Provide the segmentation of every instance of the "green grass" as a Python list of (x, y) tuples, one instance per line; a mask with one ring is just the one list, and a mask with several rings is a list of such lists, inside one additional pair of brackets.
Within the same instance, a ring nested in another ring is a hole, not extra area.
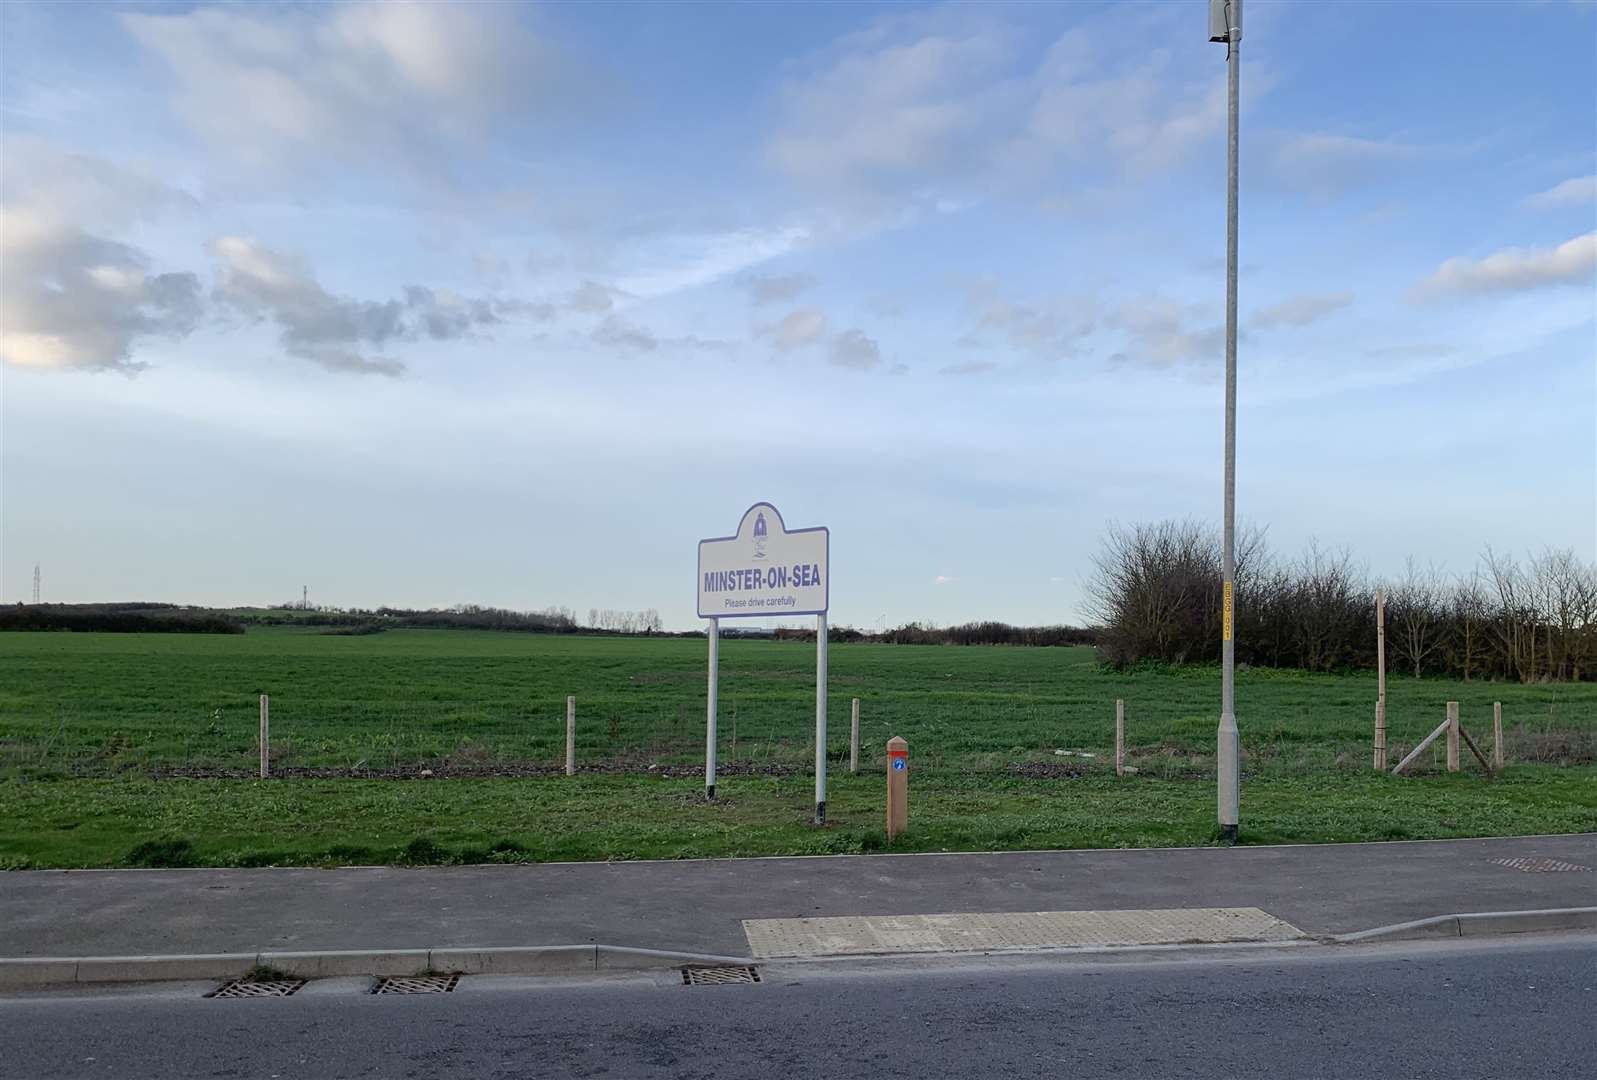
[[(814, 645), (732, 640), (722, 642), (720, 803), (704, 806), (694, 777), (649, 775), (648, 765), (687, 767), (703, 761), (705, 650), (703, 640), (589, 638), (460, 631), (401, 631), (351, 638), (297, 628), (255, 628), (243, 636), (0, 633), (0, 866), (59, 866), (488, 861), (867, 851), (881, 843), (881, 745), (895, 733), (910, 741), (913, 768), (912, 829), (902, 850), (1189, 844), (1213, 840), (1213, 747), (1219, 680), (1212, 666), (1116, 673), (1098, 667), (1091, 650), (834, 645), (830, 651), (830, 756), (846, 761), (849, 698), (860, 697), (868, 774), (855, 779), (834, 768), (827, 829), (810, 827)], [(1415, 778), (1376, 777), (1368, 767), (1375, 678), (1251, 670), (1238, 673), (1238, 708), (1244, 743), (1244, 837), (1255, 843), (1597, 830), (1597, 687), (1389, 679), (1392, 760), (1440, 722), (1446, 700), (1460, 701), (1464, 725), (1489, 754), (1492, 701), (1503, 701), (1512, 768), (1488, 779), (1465, 753), (1465, 773), (1440, 774), (1430, 753)], [(151, 779), (170, 768), (253, 770), (259, 693), (270, 693), (275, 763), (286, 768), (347, 770), (434, 769), (442, 776), (561, 761), (566, 694), (578, 695), (580, 763), (617, 769), (617, 774), (524, 779), (334, 780)], [(1113, 701), (1126, 699), (1132, 778), (1112, 775)], [(1094, 759), (1055, 756), (1056, 748), (1096, 753)]]

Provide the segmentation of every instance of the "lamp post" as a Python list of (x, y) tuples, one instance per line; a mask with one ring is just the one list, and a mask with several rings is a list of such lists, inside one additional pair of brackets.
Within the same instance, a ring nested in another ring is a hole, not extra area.
[(1235, 544), (1234, 529), (1237, 312), (1239, 54), (1242, 35), (1242, 0), (1210, 0), (1209, 24), (1210, 41), (1228, 44), (1227, 262), (1224, 487), (1222, 634), (1222, 711), (1217, 737), (1218, 822), (1222, 839), (1229, 845), (1236, 842), (1239, 818), (1239, 737), (1234, 708), (1234, 611)]

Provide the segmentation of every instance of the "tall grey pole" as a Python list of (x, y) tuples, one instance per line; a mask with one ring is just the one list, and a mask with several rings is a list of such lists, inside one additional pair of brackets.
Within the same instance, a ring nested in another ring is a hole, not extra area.
[(1234, 590), (1235, 566), (1235, 467), (1238, 220), (1239, 73), (1242, 0), (1228, 0), (1224, 5), (1228, 66), (1227, 259), (1225, 415), (1222, 634), (1222, 713), (1217, 734), (1218, 822), (1222, 839), (1227, 844), (1236, 843), (1239, 820), (1239, 736), (1234, 707), (1235, 621)]

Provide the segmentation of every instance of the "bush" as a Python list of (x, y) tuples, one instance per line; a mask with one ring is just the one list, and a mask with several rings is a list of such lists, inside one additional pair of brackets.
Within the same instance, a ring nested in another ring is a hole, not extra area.
[[(1470, 677), (1575, 680), (1597, 678), (1597, 568), (1568, 551), (1547, 550), (1524, 567), (1487, 549), (1481, 570), (1449, 583), (1433, 568), (1419, 569), (1411, 558), (1401, 581), (1373, 583), (1346, 551), (1326, 552), (1313, 543), (1300, 559), (1284, 564), (1272, 559), (1259, 530), (1245, 529), (1238, 533), (1234, 607), (1237, 662), (1251, 665), (1331, 671), (1374, 667), (1377, 657), (1376, 590), (1386, 590), (1385, 625), (1389, 671)], [(1221, 538), (1215, 529), (1189, 520), (1109, 528), (1089, 588), (1090, 611), (1102, 624), (1098, 642), (1103, 660), (1121, 669), (1144, 663), (1212, 662), (1221, 656)]]
[(174, 609), (169, 605), (144, 605), (148, 610), (134, 610), (128, 605), (19, 605), (0, 609), (0, 630), (21, 631), (60, 631), (138, 633), (198, 633), (233, 634), (245, 632), (243, 623), (214, 612), (190, 612)]

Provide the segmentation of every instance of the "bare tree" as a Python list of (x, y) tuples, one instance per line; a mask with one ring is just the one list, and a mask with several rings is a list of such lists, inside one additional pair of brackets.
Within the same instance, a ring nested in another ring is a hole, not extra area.
[(1592, 616), (1593, 570), (1581, 562), (1571, 549), (1548, 549), (1531, 561), (1528, 572), (1528, 585), (1536, 605), (1538, 619), (1545, 643), (1544, 654), (1547, 675), (1554, 679), (1567, 679), (1582, 664), (1585, 643)]
[(1526, 575), (1511, 556), (1499, 555), (1487, 546), (1483, 559), (1495, 596), (1495, 609), (1490, 625), (1504, 673), (1525, 682), (1533, 681), (1537, 675), (1537, 610), (1533, 593)]
[(1413, 557), (1406, 559), (1404, 579), (1389, 590), (1388, 606), (1396, 631), (1394, 638), (1395, 650), (1412, 668), (1413, 677), (1420, 678), (1426, 660), (1442, 647), (1445, 614), (1444, 591), (1438, 573), (1432, 565), (1420, 570)]
[(1468, 682), (1484, 651), (1484, 640), (1490, 615), (1489, 604), (1477, 569), (1466, 578), (1460, 578), (1455, 586), (1450, 606), (1452, 666)]
[(1351, 660), (1352, 632), (1366, 603), (1364, 596), (1367, 590), (1346, 549), (1325, 553), (1313, 541), (1297, 568), (1297, 584), (1294, 608), (1294, 626), (1301, 665), (1312, 670), (1328, 670)]

